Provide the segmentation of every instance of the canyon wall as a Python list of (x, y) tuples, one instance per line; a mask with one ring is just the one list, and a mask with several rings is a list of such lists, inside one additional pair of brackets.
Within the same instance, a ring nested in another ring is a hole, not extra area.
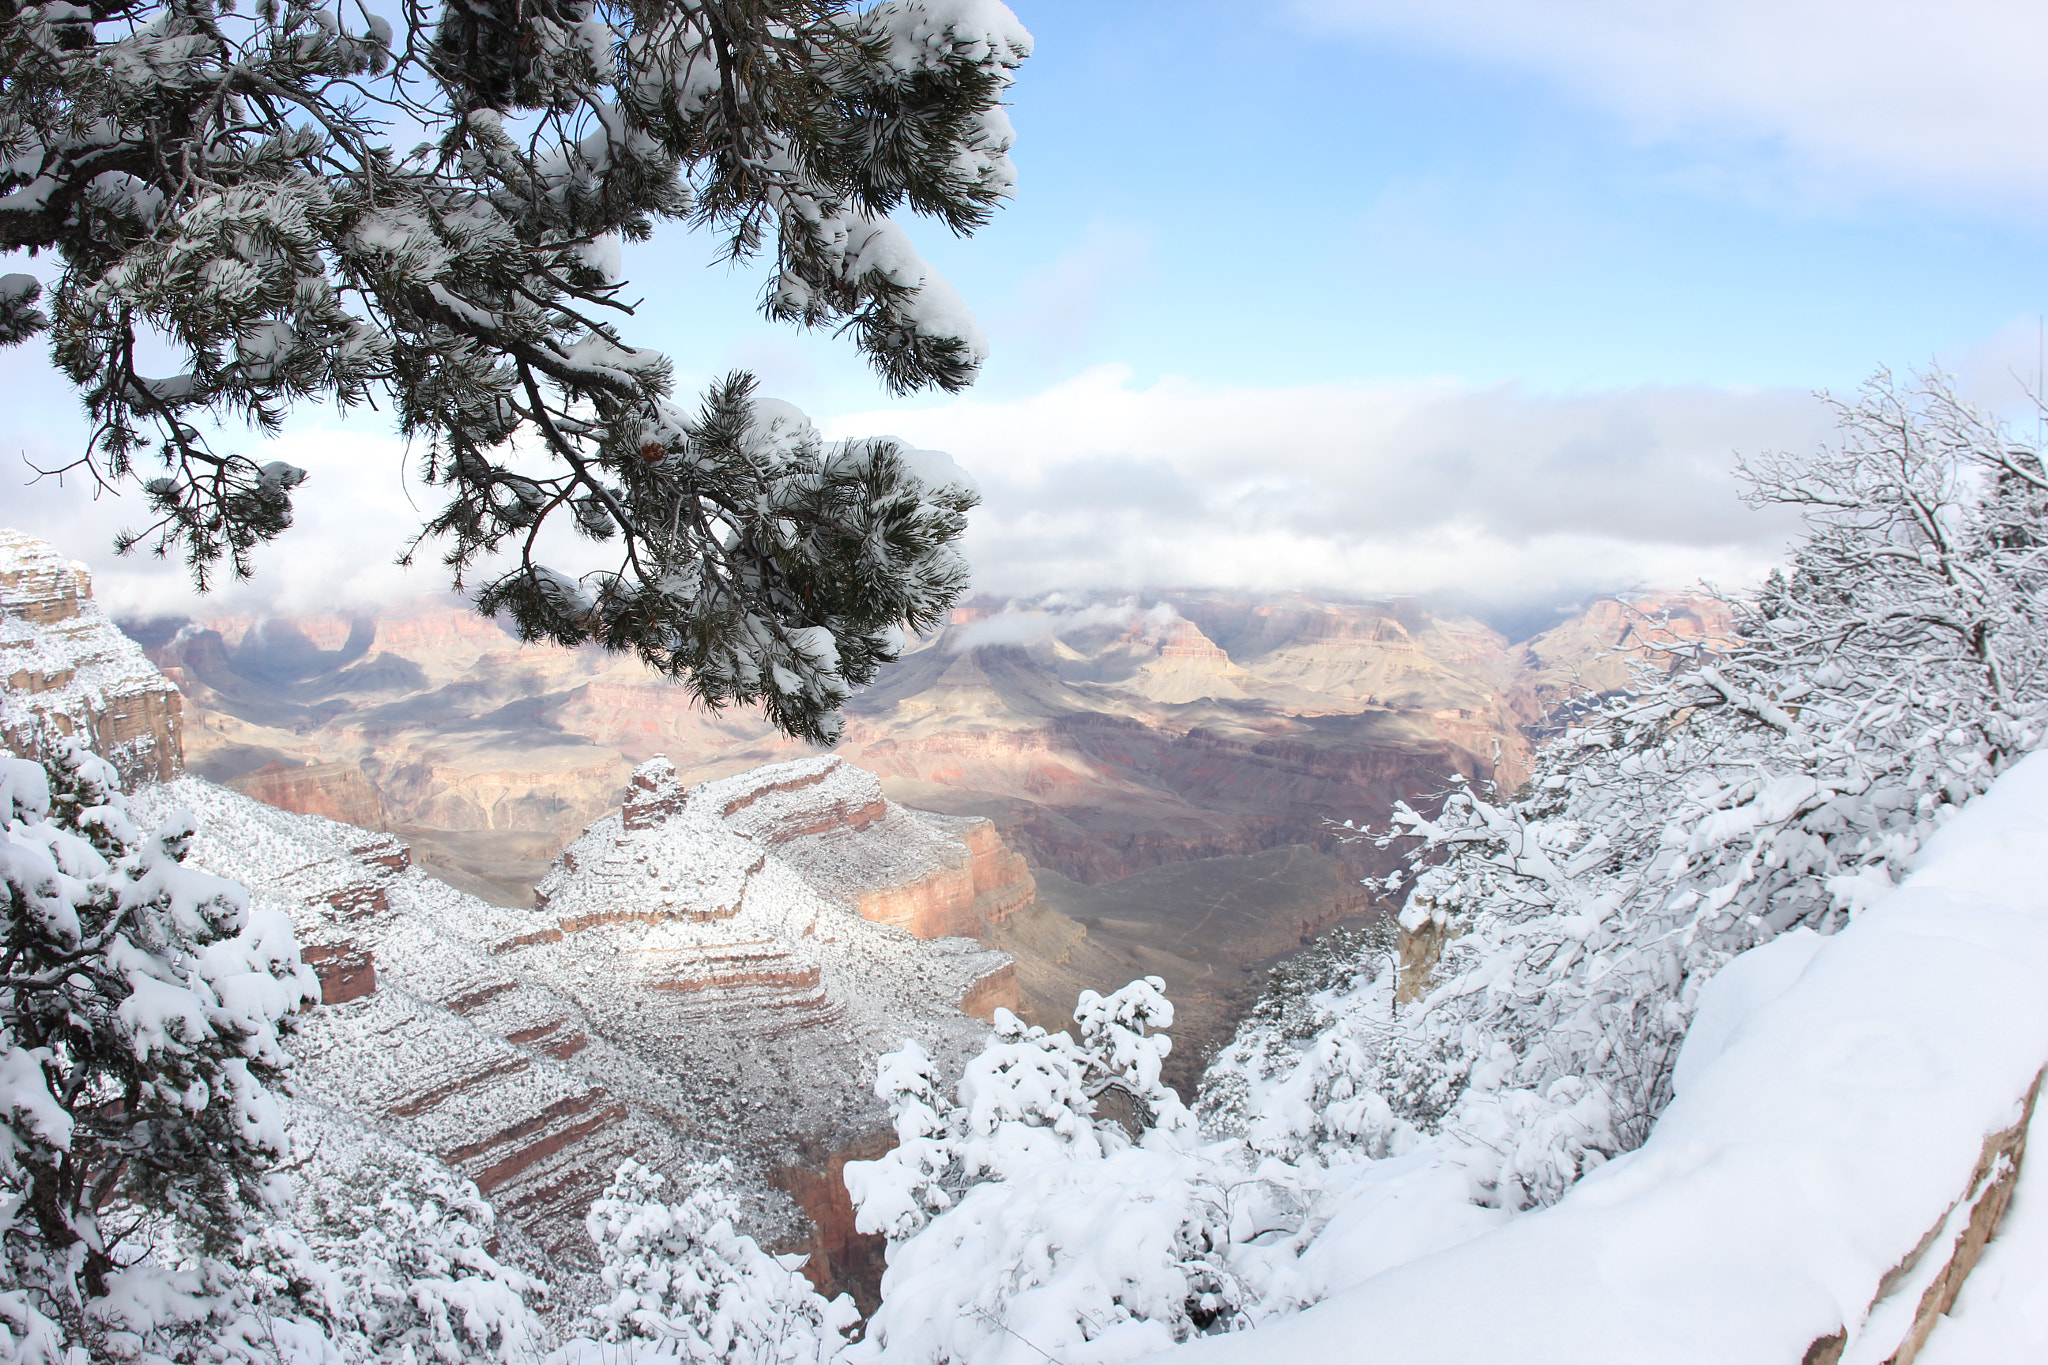
[[(969, 605), (849, 702), (835, 777), (807, 769), (817, 792), (760, 796), (727, 817), (825, 887), (888, 800), (929, 813), (894, 847), (904, 868), (860, 867), (865, 890), (830, 892), (862, 916), (925, 936), (979, 936), (1018, 955), (1016, 997), (1034, 1022), (1063, 1027), (1074, 988), (1108, 989), (1155, 970), (1183, 1008), (1181, 1071), (1231, 1019), (1271, 954), (1336, 920), (1373, 913), (1356, 882), (1393, 870), (1397, 854), (1342, 835), (1341, 821), (1382, 824), (1395, 800), (1426, 805), (1453, 777), (1514, 783), (1526, 769), (1532, 730), (1562, 698), (1623, 687), (1644, 643), (1726, 638), (1725, 612), (1680, 593), (1597, 604), (1516, 646), (1478, 621), (1411, 600), (1340, 602), (1300, 595), (1164, 593), (1137, 604), (1105, 598)], [(435, 874), (503, 906), (526, 907), (552, 856), (622, 800), (633, 765), (665, 753), (683, 782), (701, 784), (809, 754), (745, 708), (709, 713), (626, 657), (519, 644), (498, 626), (443, 597), (356, 617), (133, 623), (137, 634), (184, 685), (192, 713), (187, 745), (194, 770), (292, 808), (378, 823), (369, 804)], [(786, 795), (826, 823), (809, 833), (778, 827), (769, 814)], [(861, 772), (878, 788), (835, 792)]]
[(66, 559), (51, 545), (19, 532), (0, 529), (0, 744), (21, 753), (38, 754), (57, 737), (75, 736), (113, 763), (129, 782), (169, 780), (182, 770), (182, 698), (176, 690), (92, 600), (90, 578), (85, 566)]
[[(599, 820), (559, 855), (532, 910), (489, 905), (425, 874), (396, 837), (277, 809), (194, 777), (146, 788), (133, 799), (144, 821), (183, 806), (200, 819), (190, 860), (289, 910), (324, 1003), (301, 1020), (293, 1045), (298, 1096), (362, 1117), (473, 1179), (512, 1226), (563, 1267), (589, 1261), (581, 1216), (619, 1162), (629, 1155), (687, 1182), (697, 1163), (730, 1156), (754, 1231), (779, 1246), (817, 1250), (814, 1278), (872, 1300), (879, 1252), (851, 1231), (851, 1207), (821, 1181), (887, 1129), (887, 1113), (870, 1092), (876, 1057), (915, 1035), (956, 1066), (980, 1044), (982, 1016), (1018, 1002), (1010, 959), (968, 938), (924, 938), (859, 914), (862, 893), (912, 885), (928, 868), (901, 853), (912, 834), (931, 861), (964, 867), (973, 860), (951, 821), (906, 811), (881, 797), (873, 779), (824, 757), (687, 789), (661, 759), (638, 768), (624, 810)], [(828, 843), (856, 866), (896, 870), (871, 886), (840, 868), (828, 886), (814, 885), (796, 864)], [(749, 810), (768, 816), (746, 831), (732, 817)], [(847, 803), (872, 817), (846, 822)]]

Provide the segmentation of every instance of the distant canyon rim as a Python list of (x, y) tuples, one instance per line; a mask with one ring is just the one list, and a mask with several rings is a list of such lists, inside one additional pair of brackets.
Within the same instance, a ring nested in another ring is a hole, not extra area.
[[(1412, 600), (1342, 601), (1302, 594), (1065, 593), (1034, 601), (973, 600), (848, 704), (839, 757), (876, 775), (892, 801), (942, 814), (986, 817), (1002, 844), (1029, 863), (1037, 897), (983, 936), (1016, 959), (1022, 1012), (1034, 1023), (1061, 1028), (1080, 989), (1108, 990), (1137, 975), (1162, 975), (1181, 1015), (1169, 1078), (1186, 1088), (1247, 1007), (1262, 968), (1336, 922), (1375, 912), (1360, 878), (1390, 871), (1398, 854), (1343, 836), (1336, 822), (1382, 825), (1395, 800), (1427, 802), (1456, 778), (1513, 785), (1525, 774), (1533, 734), (1571, 694), (1625, 689), (1649, 639), (1684, 647), (1731, 633), (1725, 606), (1696, 592), (1653, 591), (1606, 599), (1519, 643), (1472, 617)], [(500, 906), (524, 907), (556, 854), (621, 801), (633, 766), (664, 753), (690, 785), (816, 752), (775, 732), (753, 711), (708, 712), (628, 656), (526, 644), (449, 596), (345, 615), (130, 619), (120, 623), (182, 692), (187, 767), (277, 807), (400, 835), (432, 874)]]

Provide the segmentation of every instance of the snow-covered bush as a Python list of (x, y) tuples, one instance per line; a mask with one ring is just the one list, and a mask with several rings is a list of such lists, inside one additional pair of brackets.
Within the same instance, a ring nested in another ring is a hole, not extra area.
[(2041, 553), (2048, 485), (2040, 457), (1959, 401), (1938, 375), (1904, 388), (1883, 375), (1840, 411), (1841, 441), (1811, 457), (1765, 456), (1744, 466), (1752, 499), (1800, 508), (1809, 528), (1784, 571), (1752, 599), (1730, 599), (1740, 633), (1724, 650), (1683, 655), (1671, 670), (1645, 669), (1635, 695), (1588, 701), (1536, 757), (1529, 786), (1514, 795), (1457, 787), (1435, 815), (1401, 804), (1385, 842), (1405, 841), (1413, 860), (1401, 922), (1416, 999), (1396, 1005), (1391, 972), (1376, 989), (1350, 992), (1315, 1039), (1292, 1043), (1255, 1018), (1224, 1056), (1239, 1079), (1211, 1083), (1217, 1109), (1242, 1108), (1255, 1081), (1272, 1110), (1245, 1121), (1251, 1139), (1290, 1153), (1337, 1141), (1380, 1153), (1436, 1132), (1473, 1177), (1475, 1198), (1510, 1209), (1551, 1202), (1585, 1170), (1641, 1142), (1669, 1095), (1669, 1073), (1704, 982), (1734, 954), (1798, 925), (1830, 934), (1896, 883), (1929, 833), (2041, 739), (2048, 714), (2048, 614)]
[[(628, 1358), (667, 1357), (726, 1365), (822, 1365), (836, 1358), (859, 1315), (848, 1296), (825, 1300), (801, 1272), (802, 1257), (774, 1257), (733, 1226), (737, 1208), (721, 1181), (732, 1172), (728, 1162), (698, 1172), (704, 1178), (678, 1203), (660, 1199), (663, 1176), (628, 1159), (590, 1211), (585, 1224), (602, 1257), (601, 1279), (611, 1298), (593, 1312), (607, 1342), (628, 1342)], [(564, 1348), (563, 1361), (616, 1359), (619, 1351), (586, 1341)]]
[(294, 1191), (233, 1255), (236, 1291), (247, 1304), (246, 1315), (311, 1322), (346, 1361), (522, 1362), (531, 1359), (542, 1334), (528, 1301), (545, 1293), (544, 1286), (487, 1251), (496, 1217), (473, 1184), (433, 1159), (322, 1110), (287, 1101), (293, 1152), (287, 1169)]
[[(0, 1273), (1, 1356), (39, 1357), (60, 1341), (120, 1353), (202, 1327), (215, 1311), (208, 1298), (226, 1272), (219, 1262), (276, 1192), (264, 1174), (287, 1144), (274, 1087), (288, 1061), (279, 1039), (288, 1014), (318, 994), (284, 915), (252, 907), (242, 887), (181, 866), (194, 824), (181, 812), (150, 833), (133, 827), (112, 766), (68, 741), (44, 764), (0, 756), (0, 870), (8, 900), (0, 935), (0, 1228), (8, 1253)], [(169, 1268), (145, 1255), (152, 1238), (175, 1227), (201, 1259), (187, 1268)]]
[(877, 1161), (848, 1163), (845, 1176), (856, 1208), (858, 1230), (902, 1240), (952, 1204), (960, 1191), (984, 1179), (1001, 1179), (1047, 1161), (1097, 1158), (1155, 1134), (1169, 1136), (1193, 1130), (1192, 1115), (1159, 1073), (1171, 1046), (1173, 1009), (1159, 977), (1146, 977), (1104, 997), (1091, 990), (1081, 993), (1074, 1015), (1082, 1040), (1026, 1024), (1008, 1010), (996, 1010), (989, 1042), (965, 1067), (953, 1098), (945, 1092), (923, 1047), (913, 1040), (879, 1060), (875, 1094), (889, 1105), (899, 1144)]
[(1232, 1187), (1249, 1177), (1223, 1154), (1199, 1150), (1191, 1114), (1160, 1077), (1173, 1013), (1160, 978), (1144, 978), (1108, 995), (1084, 991), (1074, 1012), (1080, 1038), (1027, 1026), (1007, 1011), (998, 1011), (990, 1040), (948, 1095), (924, 1050), (913, 1042), (880, 1060), (876, 1094), (890, 1103), (900, 1145), (874, 1162), (848, 1163), (845, 1176), (861, 1229), (890, 1237), (882, 1304), (849, 1360), (983, 1362), (1042, 1352), (1063, 1360), (1122, 1361), (1194, 1335), (1242, 1324), (1246, 1294), (1231, 1260)]

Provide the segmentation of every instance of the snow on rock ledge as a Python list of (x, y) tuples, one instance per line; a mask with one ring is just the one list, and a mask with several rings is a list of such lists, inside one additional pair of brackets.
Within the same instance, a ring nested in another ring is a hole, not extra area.
[(94, 603), (86, 567), (64, 557), (53, 546), (18, 531), (0, 528), (0, 744), (25, 755), (39, 752), (38, 730), (81, 735), (95, 752), (113, 762), (127, 783), (169, 780), (182, 771), (181, 695)]
[(1184, 1365), (1352, 1360), (1368, 1345), (1374, 1359), (1523, 1365), (1661, 1362), (1711, 1364), (1910, 1361), (1953, 1297), (2009, 1195), (2048, 1046), (2048, 754), (2027, 758), (1934, 837), (1909, 881), (1819, 948), (1781, 993), (1753, 992), (1747, 1017), (1731, 1022), (1719, 1053), (1696, 1067), (1644, 1146), (1583, 1179), (1562, 1201), (1450, 1249), (1390, 1269), (1306, 1311), (1253, 1331), (1176, 1348)]
[(726, 826), (774, 850), (820, 890), (857, 910), (865, 919), (906, 929), (916, 938), (979, 937), (1034, 899), (1037, 890), (1023, 858), (1003, 844), (991, 821), (908, 809), (886, 799), (876, 775), (828, 755), (759, 768), (703, 786), (704, 799), (718, 803)]

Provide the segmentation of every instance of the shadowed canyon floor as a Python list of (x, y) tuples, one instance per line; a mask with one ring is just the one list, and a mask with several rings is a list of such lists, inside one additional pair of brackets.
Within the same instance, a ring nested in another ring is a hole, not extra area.
[[(1036, 1021), (1059, 1026), (1079, 988), (1109, 989), (1136, 974), (1161, 974), (1182, 1011), (1179, 1080), (1235, 1023), (1258, 966), (1335, 921), (1369, 910), (1357, 878), (1389, 869), (1392, 854), (1331, 838), (1330, 820), (1382, 821), (1395, 799), (1425, 800), (1455, 775), (1518, 781), (1528, 759), (1527, 729), (1576, 687), (1602, 692), (1627, 685), (1628, 650), (1650, 633), (1679, 646), (1729, 631), (1717, 605), (1678, 593), (1604, 602), (1519, 645), (1474, 619), (1418, 604), (1170, 593), (1143, 599), (1061, 599), (968, 607), (850, 704), (839, 756), (878, 775), (892, 800), (944, 814), (985, 817), (1039, 877), (1039, 899), (990, 935), (1017, 958), (1021, 996)], [(282, 807), (403, 834), (421, 865), (458, 887), (504, 906), (530, 905), (533, 884), (561, 848), (618, 803), (632, 765), (663, 752), (691, 784), (808, 753), (744, 710), (709, 714), (628, 658), (524, 645), (448, 598), (358, 616), (126, 623), (184, 694), (190, 770)]]

